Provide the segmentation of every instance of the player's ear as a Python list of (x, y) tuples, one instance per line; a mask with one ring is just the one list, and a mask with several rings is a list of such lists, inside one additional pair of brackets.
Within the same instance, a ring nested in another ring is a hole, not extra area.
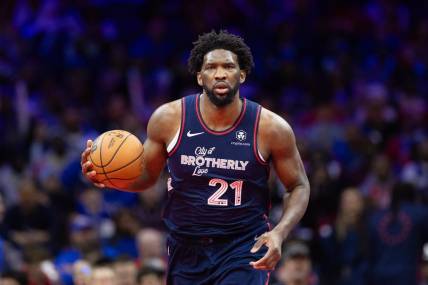
[(196, 76), (197, 77), (197, 81), (199, 86), (203, 86), (202, 77), (201, 72), (198, 72)]
[(240, 70), (240, 82), (241, 84), (245, 82), (246, 76), (246, 72), (244, 70)]

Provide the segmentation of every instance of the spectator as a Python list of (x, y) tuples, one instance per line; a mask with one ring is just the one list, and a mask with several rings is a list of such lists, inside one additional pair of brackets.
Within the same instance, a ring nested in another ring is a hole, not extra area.
[(144, 266), (146, 264), (151, 262), (151, 260), (161, 260), (165, 262), (165, 258), (164, 241), (165, 238), (163, 233), (155, 229), (147, 228), (148, 229), (143, 229), (138, 233), (137, 238), (137, 243), (139, 255), (139, 260), (140, 266)]
[(115, 233), (113, 237), (110, 242), (111, 246), (123, 254), (128, 255), (134, 258), (138, 257), (137, 243), (135, 238), (140, 228), (140, 222), (131, 210), (132, 209), (121, 209), (115, 213), (113, 219), (115, 223)]
[(292, 241), (285, 245), (283, 257), (283, 262), (277, 270), (277, 278), (279, 282), (278, 285), (313, 285), (317, 284), (317, 279), (312, 270), (312, 263), (309, 249), (305, 243), (298, 241)]
[(114, 227), (113, 223), (108, 214), (105, 205), (102, 192), (97, 189), (88, 188), (83, 191), (79, 196), (78, 205), (77, 205), (79, 213), (90, 219), (93, 226), (95, 226), (100, 238), (104, 240), (111, 238), (114, 233)]
[(410, 183), (414, 185), (416, 189), (420, 191), (426, 203), (428, 200), (428, 139), (426, 138), (414, 146), (414, 152), (413, 159), (407, 163), (404, 167), (402, 171), (402, 179), (406, 182)]
[(372, 165), (372, 168), (361, 185), (360, 188), (364, 195), (369, 198), (370, 205), (378, 209), (384, 209), (388, 207), (390, 203), (392, 187), (395, 181), (395, 177), (392, 171), (389, 158), (384, 155), (379, 155), (374, 158)]
[(92, 220), (85, 216), (79, 214), (72, 216), (70, 223), (70, 246), (59, 252), (55, 259), (55, 264), (57, 269), (61, 276), (63, 282), (67, 284), (72, 284), (72, 264), (79, 260), (83, 259), (92, 264), (99, 260), (104, 258), (113, 259), (116, 257), (117, 253), (109, 247), (102, 244), (96, 227), (93, 223)]
[(165, 269), (154, 266), (143, 266), (139, 271), (137, 277), (137, 285), (161, 285), (165, 283)]
[(162, 219), (163, 204), (166, 193), (167, 179), (166, 173), (164, 173), (157, 181), (155, 185), (148, 189), (138, 194), (139, 196), (139, 203), (136, 208), (135, 212), (141, 223), (143, 227), (154, 228), (154, 229), (163, 230), (164, 226)]
[(83, 260), (79, 260), (75, 262), (74, 261), (72, 274), (73, 284), (76, 285), (90, 285), (91, 276), (92, 274), (92, 270), (91, 266), (87, 261)]
[(50, 235), (53, 227), (52, 220), (52, 214), (48, 208), (40, 202), (40, 196), (32, 180), (24, 180), (20, 182), (19, 195), (19, 203), (6, 211), (6, 215), (4, 221), (8, 238), (17, 245), (22, 248), (41, 247), (47, 248), (51, 239)]
[(94, 267), (92, 272), (90, 284), (93, 285), (116, 285), (118, 284), (118, 280), (114, 270), (111, 268), (107, 266), (100, 266), (98, 267)]
[(19, 191), (16, 191), (20, 188), (19, 186), (21, 183), (22, 179), (29, 176), (27, 168), (25, 164), (25, 159), (23, 154), (18, 153), (18, 151), (12, 151), (10, 163), (2, 165), (0, 168), (0, 192), (2, 193), (5, 203), (8, 207), (17, 203), (19, 198)]
[(135, 261), (128, 257), (124, 256), (120, 257), (114, 262), (113, 267), (116, 274), (118, 280), (117, 285), (136, 285), (137, 275), (137, 267)]
[(370, 257), (369, 261), (370, 275), (370, 284), (411, 285), (417, 284), (417, 269), (419, 266), (419, 259), (423, 244), (427, 239), (427, 224), (426, 222), (428, 217), (426, 209), (414, 204), (414, 190), (413, 186), (409, 184), (397, 183), (393, 188), (391, 205), (388, 209), (379, 211), (373, 214), (370, 223)]
[(12, 246), (8, 240), (6, 240), (6, 233), (5, 226), (3, 222), (6, 210), (6, 207), (3, 201), (1, 193), (0, 196), (0, 273), (5, 272), (8, 270), (18, 270), (22, 267), (22, 263), (21, 256), (18, 250)]
[(341, 193), (339, 208), (336, 220), (334, 225), (325, 224), (319, 228), (321, 257), (320, 262), (320, 278), (321, 284), (341, 285), (366, 284), (366, 280), (368, 251), (368, 240), (364, 202), (363, 197), (357, 188), (347, 188)]

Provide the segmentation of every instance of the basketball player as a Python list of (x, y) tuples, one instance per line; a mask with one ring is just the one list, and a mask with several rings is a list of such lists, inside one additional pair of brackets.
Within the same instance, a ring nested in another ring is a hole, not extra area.
[[(217, 33), (213, 31), (202, 35), (195, 43), (189, 59), (189, 69), (196, 77), (198, 83), (202, 88), (202, 93), (185, 97), (161, 106), (154, 112), (148, 124), (148, 137), (144, 144), (144, 172), (138, 182), (123, 191), (142, 191), (155, 183), (166, 163), (169, 171), (168, 198), (164, 214), (164, 220), (170, 234), (167, 242), (169, 258), (167, 284), (267, 284), (270, 270), (274, 269), (281, 256), (281, 244), (306, 211), (309, 195), (309, 185), (291, 127), (279, 116), (255, 103), (240, 96), (239, 89), (254, 65), (250, 50), (240, 37), (224, 31)], [(284, 213), (279, 223), (271, 231), (267, 219), (269, 207), (269, 191), (267, 183), (271, 164), (274, 168), (279, 178), (289, 191), (289, 196), (284, 201)], [(88, 141), (86, 150), (82, 154), (82, 172), (98, 187), (105, 186), (94, 181), (95, 172), (87, 158), (93, 141)]]

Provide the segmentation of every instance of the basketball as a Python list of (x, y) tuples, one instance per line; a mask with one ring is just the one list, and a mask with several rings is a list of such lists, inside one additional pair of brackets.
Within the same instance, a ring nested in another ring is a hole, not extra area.
[(119, 189), (127, 189), (129, 185), (135, 181), (141, 174), (142, 170), (142, 164), (143, 146), (140, 140), (135, 135), (123, 130), (112, 130), (104, 133), (97, 137), (93, 143), (88, 159), (93, 164), (93, 168), (96, 172), (95, 180), (103, 184), (107, 187)]

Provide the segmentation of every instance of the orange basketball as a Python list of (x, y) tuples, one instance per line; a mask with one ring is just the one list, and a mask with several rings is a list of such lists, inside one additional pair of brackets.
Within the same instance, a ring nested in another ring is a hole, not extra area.
[(124, 130), (111, 130), (100, 135), (93, 143), (90, 154), (87, 158), (93, 163), (93, 168), (97, 173), (95, 178), (98, 182), (102, 183), (107, 187), (119, 189), (125, 189), (141, 175), (142, 169), (142, 164), (143, 146), (139, 139), (134, 135)]

